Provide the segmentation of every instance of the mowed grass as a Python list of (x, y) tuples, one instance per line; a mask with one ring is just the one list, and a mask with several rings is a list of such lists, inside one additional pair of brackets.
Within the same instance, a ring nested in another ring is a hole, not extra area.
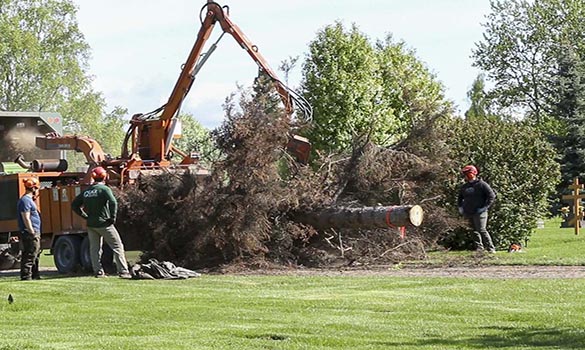
[[(116, 278), (68, 277), (50, 273), (42, 281), (21, 282), (14, 273), (0, 277), (0, 321), (3, 326), (0, 350), (25, 349), (585, 349), (585, 278), (558, 278), (552, 279), (520, 278), (394, 277), (378, 275), (350, 276), (260, 276), (204, 275), (197, 279), (165, 281), (129, 281)], [(560, 229), (558, 220), (546, 223), (545, 229), (538, 229), (522, 253), (499, 252), (482, 260), (480, 264), (548, 264), (585, 265), (585, 233), (576, 237), (571, 229)], [(434, 253), (432, 260), (476, 259), (471, 252)], [(47, 266), (52, 258), (43, 255), (43, 265)], [(14, 303), (10, 304), (6, 298), (13, 295)]]
[[(41, 281), (19, 282), (16, 276), (0, 278), (0, 319), (3, 326), (0, 349), (389, 349), (495, 349), (585, 349), (585, 279), (504, 279), (368, 277), (232, 276), (205, 275), (197, 279), (166, 281), (139, 281), (85, 277), (47, 278)], [(10, 305), (6, 299), (10, 293), (15, 301)]]
[(580, 235), (575, 235), (575, 228), (560, 228), (561, 222), (561, 218), (556, 218), (545, 222), (545, 227), (536, 229), (528, 242), (521, 242), (524, 247), (521, 252), (509, 253), (505, 250), (500, 250), (494, 255), (481, 255), (478, 260), (478, 255), (474, 252), (469, 251), (431, 252), (427, 261), (418, 261), (408, 262), (416, 265), (419, 264), (451, 264), (468, 260), (472, 260), (476, 263), (488, 265), (564, 265), (585, 266), (585, 228), (580, 228)]

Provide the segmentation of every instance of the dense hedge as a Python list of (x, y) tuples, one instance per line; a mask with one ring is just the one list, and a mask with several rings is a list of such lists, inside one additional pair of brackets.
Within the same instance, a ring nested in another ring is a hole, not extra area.
[[(459, 161), (461, 165), (472, 164), (476, 165), (480, 172), (480, 177), (489, 183), (497, 193), (497, 199), (490, 213), (488, 228), (497, 245), (502, 248), (516, 242), (523, 243), (528, 240), (536, 225), (537, 219), (546, 216), (549, 205), (547, 198), (553, 193), (560, 178), (559, 164), (555, 160), (556, 154), (554, 148), (541, 135), (537, 129), (522, 122), (501, 120), (497, 118), (479, 118), (472, 120), (454, 120), (451, 126), (452, 136), (449, 141), (452, 159)], [(453, 231), (443, 242), (452, 247), (469, 247), (470, 236), (461, 234), (462, 227)], [(457, 188), (463, 183), (461, 182), (453, 183), (450, 190), (453, 194), (452, 203), (455, 211)]]

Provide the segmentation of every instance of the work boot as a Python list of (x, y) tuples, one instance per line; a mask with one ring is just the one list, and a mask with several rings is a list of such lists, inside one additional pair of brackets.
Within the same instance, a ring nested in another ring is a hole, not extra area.
[(123, 272), (119, 274), (119, 278), (126, 279), (132, 279), (132, 275), (128, 272)]

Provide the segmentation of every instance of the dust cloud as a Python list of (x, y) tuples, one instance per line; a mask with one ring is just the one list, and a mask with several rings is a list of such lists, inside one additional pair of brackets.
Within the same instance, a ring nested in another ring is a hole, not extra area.
[(16, 128), (16, 127), (9, 130), (0, 138), (0, 161), (7, 161), (12, 162), (20, 153), (28, 160), (37, 157), (42, 154), (40, 149), (36, 148), (35, 141), (36, 137), (43, 135), (35, 128)]

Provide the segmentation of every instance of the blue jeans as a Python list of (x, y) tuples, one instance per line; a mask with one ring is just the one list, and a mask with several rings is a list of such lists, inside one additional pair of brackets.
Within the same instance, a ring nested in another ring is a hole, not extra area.
[(477, 250), (483, 250), (486, 248), (490, 251), (496, 251), (490, 235), (486, 227), (487, 225), (488, 213), (486, 210), (485, 212), (471, 216), (470, 219), (473, 228), (474, 238), (475, 245)]

